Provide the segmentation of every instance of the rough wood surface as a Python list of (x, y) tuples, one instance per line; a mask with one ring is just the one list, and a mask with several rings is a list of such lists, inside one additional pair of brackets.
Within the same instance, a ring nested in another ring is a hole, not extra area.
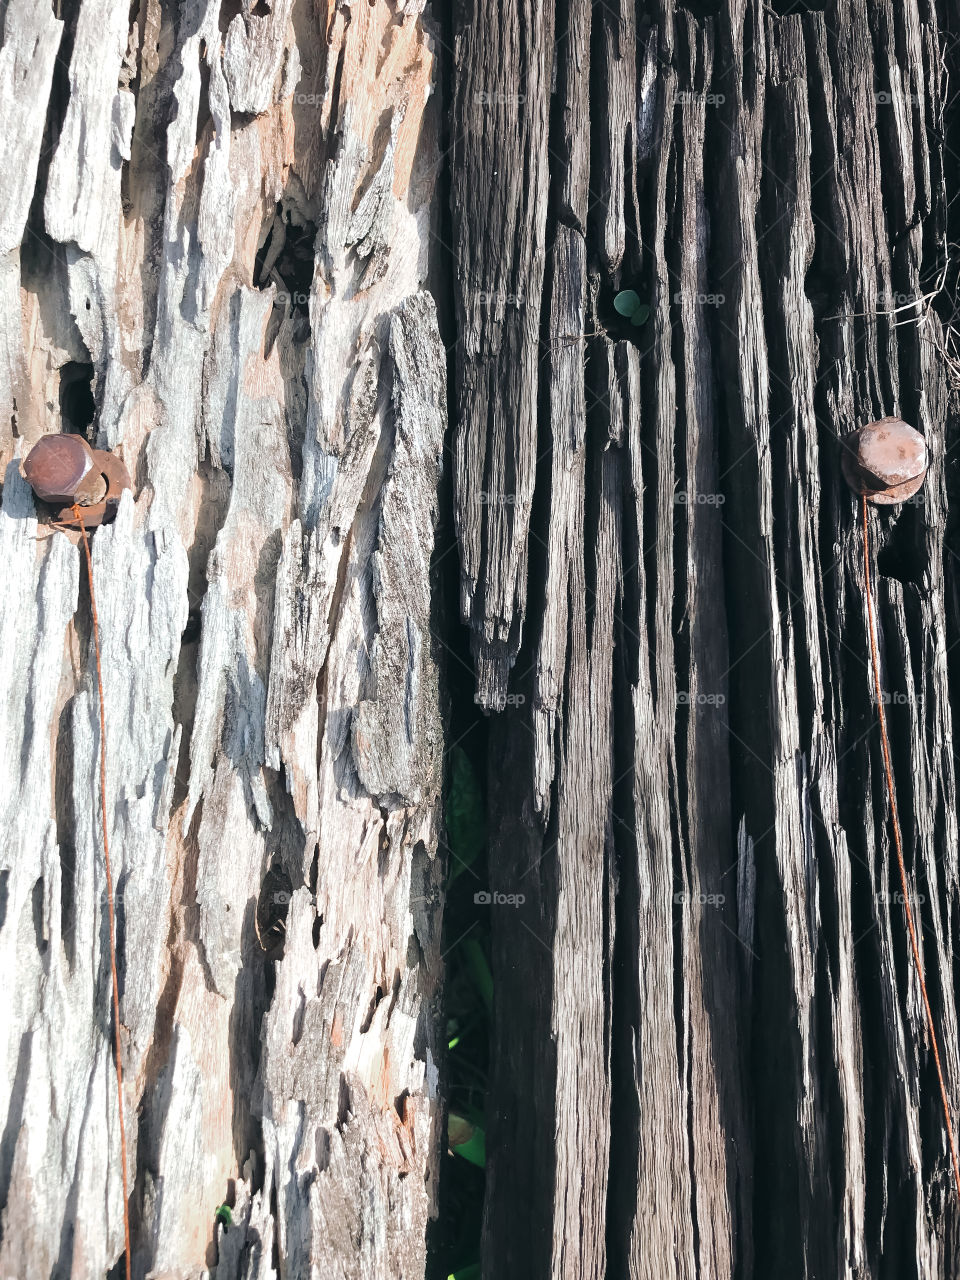
[[(956, 1206), (936, 1083), (895, 871), (871, 682), (858, 506), (839, 474), (839, 441), (860, 423), (899, 412), (924, 433), (933, 459), (922, 502), (872, 517), (884, 687), (889, 693), (897, 782), (926, 968), (954, 1103), (960, 1102), (953, 952), (958, 914), (956, 784), (950, 701), (960, 632), (949, 502), (957, 428), (955, 375), (939, 353), (942, 319), (921, 300), (942, 281), (960, 171), (949, 96), (956, 91), (956, 13), (923, 2), (837, 0), (827, 3), (558, 4), (553, 99), (545, 127), (528, 11), (480, 1), (463, 9), (456, 28), (453, 206), (458, 283), (457, 508), (464, 545), (462, 611), (473, 632), (478, 698), (496, 717), (490, 731), (491, 884), (527, 902), (493, 913), (495, 1008), (483, 1277), (497, 1277), (953, 1277), (958, 1271)], [(481, 326), (471, 294), (514, 295), (534, 237), (545, 245), (546, 278), (532, 318), (502, 310)], [(526, 593), (515, 595), (509, 643), (499, 602), (508, 568), (527, 559)], [(651, 311), (639, 329), (619, 319), (612, 298), (632, 287)], [(489, 500), (508, 476), (529, 524)], [(541, 359), (536, 398), (518, 386), (535, 354)], [(497, 705), (508, 683), (527, 703)], [(532, 180), (547, 164), (551, 201)], [(495, 90), (477, 115), (475, 88)], [(477, 389), (488, 370), (498, 401)], [(490, 686), (493, 653), (506, 662)], [(500, 413), (517, 436), (496, 432)], [(531, 494), (530, 449), (539, 456)]]
[[(960, 687), (956, 454), (960, 379), (941, 351), (958, 275), (960, 9), (926, 0), (465, 1), (429, 17), (420, 0), (138, 0), (0, 1), (0, 462), (2, 469), (0, 644), (0, 1275), (102, 1277), (119, 1262), (122, 1226), (103, 873), (95, 795), (99, 740), (89, 590), (76, 542), (44, 525), (18, 464), (41, 433), (76, 429), (123, 454), (136, 485), (92, 547), (104, 656), (110, 830), (114, 849), (134, 1253), (137, 1280), (425, 1277), (441, 1155), (443, 652), (460, 644), (432, 570), (447, 445), (460, 594), (488, 742), (489, 884), (524, 903), (491, 910), (493, 974), (483, 1280), (868, 1280), (954, 1280), (960, 1234), (932, 1062), (895, 873), (871, 679), (858, 507), (839, 473), (840, 440), (863, 421), (898, 412), (925, 434), (932, 462), (921, 500), (871, 517), (880, 644), (909, 870), (948, 1083), (960, 1103), (955, 981), (960, 898), (952, 701)], [(613, 305), (630, 288), (650, 312), (633, 327)], [(233, 1227), (214, 1225), (222, 1200), (233, 1203)]]
[(451, 164), (457, 380), (454, 456), (455, 508), (461, 564), (461, 610), (470, 623), (480, 702), (489, 709), (505, 706), (508, 677), (519, 647), (527, 588), (528, 534), (537, 458), (538, 338), (546, 254), (545, 231), (549, 173), (545, 145), (550, 105), (553, 28), (553, 0), (511, 0), (499, 7), (477, 0), (455, 13), (454, 139)]
[[(436, 1215), (438, 1154), (439, 816), (443, 734), (430, 576), (446, 415), (446, 354), (426, 280), (436, 184), (435, 42), (419, 6), (315, 4), (84, 0), (61, 8), (10, 0), (0, 6), (0, 149), (8, 175), (0, 200), (0, 451), (3, 468), (0, 714), (0, 951), (7, 976), (0, 1014), (0, 1274), (103, 1277), (123, 1251), (103, 868), (96, 790), (99, 738), (88, 585), (77, 545), (41, 523), (18, 463), (41, 433), (86, 428), (92, 442), (118, 449), (136, 481), (115, 522), (93, 534), (93, 571), (104, 659), (108, 809), (115, 879), (134, 1276), (226, 1278), (423, 1276), (428, 1222)], [(225, 1198), (235, 1206), (228, 1232), (213, 1217)], [(84, 387), (90, 382), (96, 415), (84, 421)]]

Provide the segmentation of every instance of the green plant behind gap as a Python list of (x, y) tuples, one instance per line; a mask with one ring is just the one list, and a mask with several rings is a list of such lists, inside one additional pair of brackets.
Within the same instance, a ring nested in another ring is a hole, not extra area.
[(639, 326), (645, 323), (649, 317), (651, 312), (650, 306), (643, 303), (635, 290), (627, 289), (617, 293), (613, 301), (614, 308), (618, 314), (629, 320), (632, 325)]

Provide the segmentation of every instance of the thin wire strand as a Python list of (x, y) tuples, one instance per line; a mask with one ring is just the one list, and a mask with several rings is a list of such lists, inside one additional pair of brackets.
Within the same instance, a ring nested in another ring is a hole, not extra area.
[(91, 555), (81, 507), (74, 503), (73, 514), (78, 521), (87, 567), (93, 628), (99, 707), (100, 733), (100, 796), (109, 928), (109, 940), (114, 1022), (115, 1062), (117, 1082), (123, 1195), (123, 1216), (125, 1247), (125, 1280), (131, 1280), (131, 1252), (127, 1176), (127, 1159), (123, 1099), (123, 1082), (121, 1056), (119, 994), (116, 961), (115, 921), (113, 898), (113, 882), (109, 851), (106, 793), (106, 731), (98, 616), (95, 598)]
[(881, 684), (870, 571), (870, 555), (867, 500), (865, 494), (862, 499), (865, 586), (868, 611), (872, 662), (885, 773), (901, 887), (914, 963), (920, 986), (939, 1084), (944, 1117), (957, 1192), (960, 1199), (960, 1165), (955, 1144), (945, 1081), (938, 1046), (933, 1015), (926, 988), (910, 901), (896, 800)]

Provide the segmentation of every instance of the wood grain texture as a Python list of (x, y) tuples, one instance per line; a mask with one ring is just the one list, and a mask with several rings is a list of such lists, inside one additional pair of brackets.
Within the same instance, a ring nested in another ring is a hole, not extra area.
[[(26, 1277), (103, 1276), (118, 1262), (123, 1239), (103, 874), (95, 787), (100, 747), (88, 585), (77, 545), (42, 522), (18, 464), (40, 433), (85, 428), (91, 441), (118, 450), (136, 481), (115, 522), (93, 534), (93, 568), (104, 660), (108, 816), (115, 877), (134, 1276), (259, 1278), (283, 1276), (423, 1276), (439, 1164), (439, 807), (443, 737), (431, 567), (446, 416), (446, 354), (425, 280), (436, 183), (433, 41), (419, 10), (367, 4), (355, 23), (346, 5), (185, 3), (82, 1), (63, 16), (13, 0), (2, 6), (0, 153), (14, 176), (0, 199), (2, 506), (0, 537), (9, 571), (2, 607), (0, 950), (5, 961), (0, 1082), (0, 1272)], [(213, 1221), (224, 1199), (234, 1204), (229, 1231)], [(95, 408), (84, 420), (86, 382)]]
[(486, 708), (503, 707), (508, 693), (508, 679), (520, 644), (527, 585), (528, 531), (537, 457), (538, 342), (545, 261), (545, 228), (549, 176), (547, 146), (554, 22), (552, 1), (512, 0), (501, 6), (478, 0), (456, 13), (451, 206), (453, 216), (454, 298), (457, 330), (454, 462), (455, 512), (461, 559), (461, 613), (469, 624), (478, 680), (477, 699)]
[[(857, 424), (897, 412), (924, 433), (932, 461), (921, 501), (871, 516), (882, 674), (922, 952), (953, 1100), (960, 1099), (955, 967), (960, 899), (952, 706), (960, 686), (957, 500), (958, 378), (941, 351), (955, 273), (960, 10), (922, 0), (621, 2), (466, 0), (432, 18), (419, 1), (351, 5), (344, 0), (82, 0), (69, 7), (0, 0), (0, 458), (1, 472), (0, 739), (0, 1275), (97, 1277), (118, 1263), (122, 1230), (103, 874), (95, 797), (99, 741), (88, 588), (76, 543), (46, 526), (18, 466), (40, 434), (72, 429), (122, 453), (136, 484), (92, 546), (105, 674), (108, 808), (115, 868), (135, 1275), (143, 1280), (425, 1277), (442, 1150), (442, 809), (446, 713), (441, 655), (458, 644), (432, 572), (448, 457), (460, 594), (486, 732), (490, 887), (523, 903), (490, 907), (493, 976), (483, 1280), (868, 1280), (953, 1280), (960, 1236), (931, 1056), (895, 873), (872, 687), (858, 509), (839, 472), (840, 442)], [(647, 310), (635, 326), (613, 304), (629, 288)], [(213, 1221), (229, 1197), (233, 1226)]]
[[(839, 474), (839, 443), (857, 424), (900, 412), (924, 433), (933, 459), (922, 502), (871, 517), (885, 687), (889, 692), (899, 799), (922, 923), (923, 957), (954, 1101), (960, 1084), (952, 958), (958, 899), (952, 715), (958, 632), (951, 454), (957, 433), (955, 376), (937, 351), (949, 297), (922, 302), (942, 277), (956, 191), (956, 135), (946, 72), (956, 79), (956, 15), (923, 3), (762, 4), (752, 1), (593, 7), (590, 17), (572, 0), (556, 10), (554, 103), (544, 130), (535, 98), (522, 122), (550, 156), (535, 477), (512, 680), (529, 701), (501, 707), (487, 695), (490, 665), (477, 605), (503, 586), (504, 555), (492, 569), (471, 492), (499, 474), (486, 452), (498, 438), (471, 375), (483, 355), (468, 313), (460, 312), (458, 513), (464, 546), (464, 612), (474, 630), (478, 698), (495, 716), (490, 730), (491, 882), (527, 901), (493, 913), (495, 1006), (483, 1277), (946, 1277), (955, 1274), (957, 1214), (932, 1062), (896, 879), (872, 693), (857, 505)], [(515, 225), (534, 223), (543, 204), (535, 183), (516, 198), (503, 139), (478, 160), (469, 139), (453, 155), (456, 291), (513, 292)], [(454, 90), (460, 128), (475, 85), (522, 93), (526, 64), (495, 43), (524, 16), (490, 3), (459, 10)], [(496, 374), (525, 430), (529, 403), (514, 391), (526, 348)], [(612, 298), (634, 288), (650, 315), (638, 328), (617, 317)]]

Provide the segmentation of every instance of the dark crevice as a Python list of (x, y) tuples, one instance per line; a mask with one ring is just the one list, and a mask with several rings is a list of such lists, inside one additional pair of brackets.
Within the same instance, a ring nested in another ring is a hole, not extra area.
[(385, 997), (385, 993), (382, 987), (378, 985), (359, 1028), (359, 1034), (365, 1034), (369, 1031), (373, 1021), (374, 1016), (379, 1005)]
[(286, 923), (293, 886), (289, 875), (281, 863), (276, 862), (271, 865), (263, 879), (257, 903), (255, 921), (258, 941), (268, 959), (276, 958), (283, 950), (286, 934)]
[[(309, 307), (314, 271), (317, 225), (302, 214), (296, 194), (277, 202), (274, 214), (261, 231), (261, 243), (256, 258), (253, 277), (255, 288), (275, 288), (274, 309), (267, 326), (265, 353), (268, 357), (279, 337), (283, 333), (283, 366), (285, 370), (297, 364), (297, 354), (289, 348), (307, 344), (311, 337)], [(302, 448), (301, 442), (295, 447), (298, 464)]]
[(219, 27), (221, 35), (225, 35), (234, 19), (242, 13), (244, 8), (243, 0), (223, 0), (220, 6), (219, 19)]
[(640, 1175), (639, 1164), (641, 1118), (636, 1074), (638, 1038), (642, 1017), (638, 962), (641, 952), (639, 847), (636, 821), (635, 725), (632, 710), (632, 693), (637, 677), (629, 662), (626, 638), (636, 614), (623, 601), (616, 620), (618, 639), (616, 643), (613, 686), (615, 783), (612, 799), (612, 830), (617, 873), (617, 891), (613, 901), (614, 941), (611, 968), (611, 1114), (618, 1119), (611, 1126), (606, 1236), (608, 1276), (626, 1276), (630, 1272), (629, 1243), (635, 1212)]
[(44, 913), (44, 881), (41, 875), (34, 883), (30, 897), (36, 950), (41, 957), (46, 953), (50, 940), (45, 936)]
[[(884, 540), (876, 545), (876, 571), (879, 576), (894, 579), (906, 588), (913, 587), (922, 592), (929, 573), (925, 544), (926, 523), (921, 502), (908, 501), (896, 509), (897, 517), (889, 523)], [(924, 493), (922, 489), (918, 496), (922, 499)]]
[[(453, 440), (456, 429), (457, 370), (453, 292), (455, 263), (448, 256), (435, 257), (429, 285), (437, 302), (440, 331), (447, 350), (447, 430), (431, 576), (434, 600), (431, 625), (444, 644), (437, 647), (445, 693), (445, 731), (444, 826), (439, 853), (444, 886), (440, 948), (444, 957), (443, 988), (436, 1005), (444, 1118), (450, 1109), (484, 1125), (490, 1034), (488, 1015), (475, 984), (467, 942), (480, 948), (489, 963), (489, 907), (477, 906), (473, 894), (489, 887), (483, 812), (476, 812), (474, 786), (479, 788), (480, 805), (486, 806), (486, 766), (489, 721), (476, 704), (469, 628), (459, 620), (460, 587), (453, 486)], [(487, 1172), (458, 1155), (450, 1155), (443, 1141), (439, 1175), (439, 1217), (428, 1233), (427, 1277), (443, 1280), (455, 1270), (479, 1261)], [(443, 165), (439, 176), (437, 244), (453, 244), (449, 165)], [(452, 60), (445, 57), (440, 61), (440, 103), (452, 102)], [(441, 155), (453, 142), (450, 113), (438, 112)], [(441, 41), (451, 39), (452, 14), (445, 10), (434, 19), (441, 22)], [(455, 789), (464, 813), (459, 825), (453, 818), (451, 791)], [(337, 69), (333, 97), (339, 98), (343, 59)], [(487, 1160), (491, 1160), (490, 1131), (486, 1124)]]
[(770, 0), (772, 7), (779, 16), (784, 16), (825, 11), (827, 7), (827, 0)]
[(204, 137), (208, 129), (212, 127), (212, 116), (210, 102), (210, 87), (211, 69), (209, 60), (210, 56), (206, 41), (201, 40), (199, 51), (199, 65), (200, 89), (197, 110), (197, 117), (195, 139), (198, 150), (202, 150)]
[[(43, 332), (56, 338), (56, 344), (81, 359), (89, 355), (68, 305), (67, 259), (69, 247), (53, 241), (46, 231), (44, 208), (50, 166), (59, 142), (70, 98), (69, 68), (73, 53), (80, 4), (63, 4), (64, 27), (54, 65), (34, 188), (20, 250), (21, 287), (36, 296)], [(18, 434), (18, 417), (14, 415), (14, 433)], [(47, 411), (52, 415), (54, 404), (47, 402)]]
[(120, 1255), (116, 1263), (111, 1267), (107, 1273), (106, 1280), (124, 1280), (126, 1273), (126, 1254), (124, 1250)]
[(681, 4), (678, 0), (677, 8), (689, 14), (696, 19), (702, 21), (710, 19), (719, 15), (721, 11), (721, 0), (684, 0)]
[(57, 735), (54, 797), (57, 840), (61, 871), (61, 919), (60, 923), (61, 937), (68, 965), (72, 971), (75, 961), (75, 901), (76, 861), (75, 820), (73, 806), (73, 716), (74, 704), (71, 699), (60, 713)]
[(93, 391), (94, 364), (71, 361), (60, 368), (59, 397), (62, 431), (73, 434), (90, 435), (96, 412), (96, 404)]
[[(54, 65), (44, 133), (41, 149), (41, 165), (35, 195), (45, 190), (46, 173), (57, 146), (66, 116), (70, 95), (69, 71), (72, 60), (81, 5), (73, 0), (59, 0), (54, 14), (64, 22), (63, 30)], [(44, 181), (39, 180), (42, 174)]]

